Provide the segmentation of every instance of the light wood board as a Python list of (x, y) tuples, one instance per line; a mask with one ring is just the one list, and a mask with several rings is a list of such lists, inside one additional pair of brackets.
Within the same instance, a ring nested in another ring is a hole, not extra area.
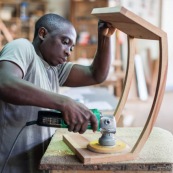
[[(127, 144), (125, 149), (120, 152), (113, 153), (109, 154), (104, 154), (93, 152), (87, 149), (87, 146), (92, 139), (88, 139), (85, 137), (79, 134), (72, 134), (68, 135), (63, 135), (63, 140), (66, 144), (77, 156), (84, 164), (102, 163), (107, 162), (111, 162), (112, 160), (116, 161), (120, 161), (123, 154), (124, 156), (127, 155), (125, 154), (130, 152), (130, 148)], [(129, 159), (132, 159), (133, 155), (131, 155), (131, 157)], [(128, 160), (128, 158), (126, 159)], [(118, 157), (119, 156), (121, 157)]]
[(137, 15), (136, 14), (121, 6), (118, 6), (114, 7), (108, 7), (98, 8), (94, 8), (91, 14), (95, 15), (96, 16), (100, 19), (104, 21), (110, 22), (113, 26), (126, 34), (132, 37), (141, 39), (145, 39), (158, 40), (164, 35), (165, 35), (165, 32), (161, 30), (157, 27), (153, 25), (147, 21)]

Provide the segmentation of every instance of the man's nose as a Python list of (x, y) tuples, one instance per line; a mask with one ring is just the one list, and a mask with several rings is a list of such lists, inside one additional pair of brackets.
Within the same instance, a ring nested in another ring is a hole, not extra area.
[(70, 56), (71, 55), (71, 51), (70, 48), (66, 48), (65, 52), (67, 56)]

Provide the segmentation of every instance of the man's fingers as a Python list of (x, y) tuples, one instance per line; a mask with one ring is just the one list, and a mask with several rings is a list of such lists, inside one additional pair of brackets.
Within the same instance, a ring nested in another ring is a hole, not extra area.
[(86, 130), (88, 126), (88, 121), (84, 122), (86, 123), (82, 123), (84, 124), (82, 125), (80, 130), (79, 131), (80, 134), (83, 134)]
[(107, 36), (109, 32), (109, 28), (105, 28), (103, 31), (103, 35), (106, 36)]
[(72, 124), (68, 126), (68, 131), (71, 132), (72, 132), (74, 128), (74, 124), (73, 126)]
[(91, 125), (93, 132), (97, 131), (98, 125), (98, 124), (97, 120), (95, 116), (91, 116), (90, 121), (91, 121)]
[(112, 27), (109, 28), (109, 33), (112, 35), (116, 30), (116, 28)]
[(104, 35), (108, 37), (110, 36), (115, 32), (116, 28), (112, 27), (108, 27), (110, 28), (105, 28), (103, 32), (103, 36)]
[(79, 131), (81, 128), (81, 124), (78, 124), (74, 126), (73, 132), (75, 133), (79, 132)]

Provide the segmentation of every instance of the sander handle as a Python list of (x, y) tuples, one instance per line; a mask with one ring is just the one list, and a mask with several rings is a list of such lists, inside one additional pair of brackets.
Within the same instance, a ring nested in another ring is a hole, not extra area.
[[(38, 114), (37, 125), (42, 126), (52, 127), (61, 128), (68, 128), (68, 126), (65, 122), (63, 118), (63, 116), (61, 112), (56, 110), (40, 110), (42, 111), (38, 111)], [(95, 116), (97, 120), (98, 124), (97, 132), (98, 131), (100, 131), (100, 124), (101, 114), (99, 110), (95, 109), (90, 109)], [(91, 124), (92, 123), (88, 122), (88, 126), (87, 129), (92, 129)]]

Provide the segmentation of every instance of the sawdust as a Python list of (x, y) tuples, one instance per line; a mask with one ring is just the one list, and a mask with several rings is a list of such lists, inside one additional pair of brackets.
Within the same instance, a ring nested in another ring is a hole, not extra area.
[(44, 156), (61, 156), (74, 155), (74, 154), (69, 148), (63, 141), (55, 141), (57, 140), (53, 141), (52, 144), (51, 142), (48, 148), (49, 152), (44, 154), (46, 155)]

